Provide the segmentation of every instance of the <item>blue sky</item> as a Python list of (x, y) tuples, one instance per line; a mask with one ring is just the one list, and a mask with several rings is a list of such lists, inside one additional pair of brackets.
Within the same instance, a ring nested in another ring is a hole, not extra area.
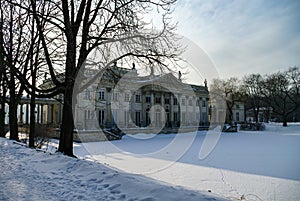
[(276, 72), (279, 70), (284, 70), (291, 66), (300, 65), (300, 1), (296, 0), (197, 0), (178, 0), (172, 17), (174, 21), (178, 21), (178, 33), (190, 39), (206, 52), (215, 64), (221, 78), (226, 78), (234, 76), (241, 77), (246, 74), (255, 73), (260, 73), (262, 74)]

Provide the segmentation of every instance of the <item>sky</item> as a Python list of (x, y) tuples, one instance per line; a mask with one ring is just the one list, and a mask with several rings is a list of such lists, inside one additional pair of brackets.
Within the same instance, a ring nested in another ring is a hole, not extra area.
[(177, 21), (178, 25), (177, 33), (191, 40), (203, 50), (213, 62), (215, 66), (220, 78), (225, 79), (233, 76), (242, 78), (245, 74), (258, 73), (263, 74), (272, 73), (285, 70), (292, 66), (300, 66), (300, 1), (296, 0), (197, 0), (178, 0), (172, 15), (172, 20)]

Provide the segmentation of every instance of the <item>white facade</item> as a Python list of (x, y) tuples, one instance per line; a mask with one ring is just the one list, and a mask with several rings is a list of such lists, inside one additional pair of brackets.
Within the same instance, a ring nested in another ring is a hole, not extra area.
[(126, 128), (174, 128), (180, 126), (191, 126), (208, 125), (208, 105), (209, 96), (207, 87), (185, 84), (171, 74), (158, 75), (153, 75), (142, 77), (138, 76), (136, 70), (125, 69), (117, 67), (112, 67), (114, 71), (123, 75), (117, 81), (110, 79), (110, 74), (108, 73), (77, 95), (77, 102), (75, 110), (75, 127), (80, 130), (93, 130), (105, 127), (106, 128), (117, 127), (121, 129)]

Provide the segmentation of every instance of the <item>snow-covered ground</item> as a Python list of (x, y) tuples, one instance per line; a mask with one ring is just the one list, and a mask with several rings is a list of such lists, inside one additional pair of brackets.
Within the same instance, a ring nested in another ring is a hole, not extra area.
[(183, 188), (165, 184), (139, 175), (135, 175), (113, 170), (95, 162), (67, 157), (59, 154), (50, 154), (30, 149), (6, 139), (0, 138), (0, 201), (46, 201), (55, 200), (72, 201), (76, 200), (97, 201), (125, 200), (132, 201), (148, 201), (161, 200), (165, 201), (182, 200), (186, 199), (196, 201), (200, 200), (207, 201), (211, 200), (220, 201), (225, 199), (218, 198), (211, 193), (188, 190)]
[(204, 130), (196, 134), (190, 133), (177, 135), (171, 134), (151, 135), (147, 134), (127, 135), (120, 141), (81, 143), (74, 143), (74, 151), (77, 156), (86, 160), (75, 159), (56, 154), (51, 155), (31, 150), (4, 139), (0, 139), (0, 200), (130, 200), (219, 200), (223, 198), (231, 200), (295, 201), (300, 200), (300, 124), (290, 124), (285, 128), (278, 124), (267, 124), (267, 130), (258, 132), (248, 131), (240, 131), (236, 133), (222, 133), (217, 145), (205, 159), (199, 160), (199, 152), (207, 134)]
[[(198, 132), (195, 138), (193, 134), (189, 133), (181, 135), (127, 135), (121, 141), (105, 142), (85, 143), (75, 147), (75, 153), (82, 157), (91, 159), (107, 165), (110, 167), (130, 173), (141, 174), (149, 178), (165, 182), (171, 185), (178, 185), (192, 190), (201, 191), (210, 191), (213, 193), (225, 198), (235, 200), (239, 199), (273, 201), (300, 200), (300, 124), (291, 124), (287, 127), (283, 127), (279, 124), (267, 124), (266, 130), (257, 132), (251, 131), (240, 131), (237, 133), (222, 133), (221, 137), (216, 146), (207, 158), (203, 160), (199, 160), (199, 151), (206, 135), (205, 131)], [(182, 157), (178, 154), (166, 148), (176, 140), (184, 142), (182, 143), (187, 149), (177, 146), (178, 150), (185, 151)], [(192, 144), (186, 143), (192, 141)]]

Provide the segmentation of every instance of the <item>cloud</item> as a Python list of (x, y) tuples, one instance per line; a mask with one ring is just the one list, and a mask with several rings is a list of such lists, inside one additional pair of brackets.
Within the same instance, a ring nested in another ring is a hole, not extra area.
[(255, 0), (247, 1), (239, 0), (225, 1), (217, 0), (203, 1), (179, 0), (173, 15), (174, 20), (179, 22), (178, 30), (180, 34), (184, 35), (194, 41), (209, 54), (216, 64), (222, 76), (227, 77), (234, 75), (238, 76), (251, 73), (262, 73), (273, 72), (281, 68), (287, 68), (294, 65), (300, 65), (300, 59), (299, 55), (300, 49), (300, 16), (299, 12), (300, 6), (300, 1), (265, 1)]

